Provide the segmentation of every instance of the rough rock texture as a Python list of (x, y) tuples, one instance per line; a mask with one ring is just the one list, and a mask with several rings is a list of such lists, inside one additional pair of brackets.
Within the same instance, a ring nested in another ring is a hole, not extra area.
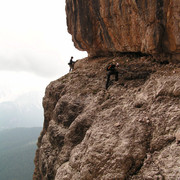
[[(38, 141), (35, 162), (34, 180), (180, 180), (180, 174), (180, 69), (179, 61), (180, 57), (180, 5), (179, 0), (76, 0), (66, 0), (66, 8), (68, 29), (77, 48), (88, 52), (89, 57), (76, 62), (75, 68), (72, 72), (57, 80), (50, 83), (46, 89), (43, 101), (44, 113), (44, 126)], [(111, 76), (110, 87), (105, 91), (106, 77), (106, 65), (113, 60), (120, 64), (119, 70), (119, 79), (116, 83)]]
[[(144, 56), (140, 57), (139, 54), (132, 54), (112, 57), (90, 58), (80, 60), (76, 63), (74, 71), (57, 80), (50, 83), (47, 88), (43, 102), (45, 119), (44, 122), (44, 127), (38, 142), (38, 148), (35, 159), (35, 165), (34, 180), (116, 180), (174, 180), (180, 180), (180, 146), (176, 143), (180, 126), (180, 68), (178, 64), (167, 63), (169, 61), (156, 61), (152, 56)], [(113, 59), (120, 64), (119, 70), (119, 79), (116, 83), (113, 76), (110, 87), (105, 91), (106, 75), (106, 67)]]
[(78, 49), (87, 51), (90, 56), (100, 55), (104, 54), (120, 52), (140, 52), (150, 54), (164, 53), (168, 54), (174, 58), (180, 60), (180, 0), (93, 0), (66, 0), (66, 7), (68, 31), (72, 36), (75, 45)]

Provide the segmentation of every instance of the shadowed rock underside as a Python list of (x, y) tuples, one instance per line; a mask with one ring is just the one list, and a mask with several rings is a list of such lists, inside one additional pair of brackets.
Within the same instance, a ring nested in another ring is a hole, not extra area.
[(113, 0), (66, 0), (66, 9), (68, 30), (72, 37), (75, 46), (79, 49), (88, 52), (89, 56), (96, 56), (108, 54), (113, 54), (117, 52), (140, 52), (150, 54), (169, 54), (174, 59), (180, 60), (180, 4), (179, 0)]

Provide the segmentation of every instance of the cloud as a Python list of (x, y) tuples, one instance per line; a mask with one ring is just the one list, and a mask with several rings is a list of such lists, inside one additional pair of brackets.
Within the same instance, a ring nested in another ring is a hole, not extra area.
[(31, 53), (30, 51), (28, 52), (23, 52), (19, 53), (11, 54), (11, 56), (0, 56), (0, 70), (5, 71), (17, 71), (17, 72), (21, 71), (26, 72), (30, 72), (40, 76), (47, 77), (51, 77), (56, 76), (59, 74), (61, 75), (67, 72), (68, 67), (66, 67), (65, 62), (61, 59), (60, 54), (55, 54), (47, 52), (37, 52)]
[(16, 1), (12, 0), (0, 1), (0, 69), (0, 70), (7, 71), (17, 71), (19, 72), (24, 71), (33, 73), (40, 76), (47, 77), (61, 76), (68, 72), (68, 67), (67, 63), (72, 55), (76, 58), (80, 58), (87, 55), (85, 53), (81, 53), (74, 48), (71, 38), (71, 35), (68, 34), (66, 24), (65, 5), (65, 1), (57, 0), (50, 1), (48, 0), (18, 0)]
[(45, 88), (49, 83), (49, 82), (53, 80), (52, 78), (44, 78), (31, 73), (25, 72), (21, 72), (5, 71), (0, 71), (0, 102), (7, 101), (11, 101), (23, 93), (36, 92), (40, 92), (42, 96), (43, 96), (45, 89)]
[(79, 59), (88, 55), (77, 50), (76, 50), (73, 44), (71, 35), (67, 32), (65, 9), (65, 0), (4, 0), (0, 1), (0, 102), (11, 101), (24, 93), (28, 93), (33, 91), (40, 92), (43, 98), (45, 88), (49, 83), (49, 82), (60, 77), (68, 72), (69, 68), (67, 63), (68, 63), (71, 56), (74, 56), (74, 59)]
[[(8, 49), (8, 52), (3, 51), (3, 52), (4, 53), (0, 52), (0, 70), (3, 71), (17, 71), (30, 72), (40, 76), (46, 77), (61, 76), (68, 72), (69, 66), (68, 68), (68, 63), (71, 56), (73, 55), (76, 59), (81, 58), (86, 56), (86, 54), (78, 54), (75, 49), (70, 50), (70, 48), (64, 49), (61, 47), (58, 49), (44, 46), (39, 48), (34, 45), (33, 48), (29, 48), (24, 46), (23, 48), (19, 46), (18, 48), (13, 48), (13, 47)], [(16, 49), (15, 51), (13, 50)]]

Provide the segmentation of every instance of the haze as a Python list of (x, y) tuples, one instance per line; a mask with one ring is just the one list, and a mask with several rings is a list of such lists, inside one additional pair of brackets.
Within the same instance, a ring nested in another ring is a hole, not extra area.
[(67, 31), (65, 9), (65, 0), (4, 0), (0, 0), (0, 102), (7, 101), (11, 101), (21, 94), (33, 91), (39, 91), (43, 97), (45, 88), (49, 82), (58, 78), (67, 73), (68, 73), (69, 68), (67, 64), (71, 56), (74, 56), (74, 59), (78, 59), (86, 56), (87, 53), (76, 50), (73, 45), (71, 38)]

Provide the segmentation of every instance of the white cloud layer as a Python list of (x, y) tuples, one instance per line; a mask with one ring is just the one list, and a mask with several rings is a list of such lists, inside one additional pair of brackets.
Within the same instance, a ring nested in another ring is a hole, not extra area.
[(87, 56), (86, 53), (82, 53), (74, 48), (71, 38), (67, 31), (65, 9), (65, 0), (0, 0), (0, 102), (14, 99), (23, 93), (33, 91), (40, 91), (43, 97), (45, 88), (49, 82), (58, 78), (67, 73), (68, 73), (69, 68), (67, 64), (71, 56), (74, 56), (74, 59), (78, 59)]
[(19, 72), (19, 73), (8, 71), (8, 73), (6, 72), (0, 72), (0, 103), (4, 101), (13, 101), (19, 96), (20, 96), (25, 93), (36, 92), (38, 92), (42, 95), (40, 96), (44, 96), (45, 89), (51, 80), (52, 79), (48, 79), (37, 76), (27, 72)]
[(40, 76), (47, 77), (51, 76), (62, 75), (68, 72), (68, 68), (67, 63), (72, 55), (76, 58), (80, 58), (87, 55), (85, 54), (81, 54), (73, 47), (73, 43), (71, 41), (71, 36), (67, 32), (65, 10), (65, 0), (4, 0), (0, 0), (0, 66), (0, 70), (21, 71), (25, 71), (34, 73)]

